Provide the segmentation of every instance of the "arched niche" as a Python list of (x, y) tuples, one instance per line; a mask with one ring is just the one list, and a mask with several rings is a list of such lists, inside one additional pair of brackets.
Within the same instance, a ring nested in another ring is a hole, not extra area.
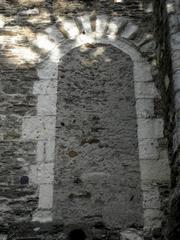
[(58, 67), (56, 115), (55, 154), (54, 192), (53, 217), (55, 221), (62, 220), (64, 224), (74, 224), (77, 222), (82, 222), (88, 224), (92, 222), (103, 222), (105, 226), (112, 228), (126, 228), (131, 225), (137, 225), (142, 226), (142, 200), (140, 167), (138, 151), (136, 104), (133, 75), (133, 62), (129, 56), (121, 50), (109, 44), (97, 43), (99, 44), (86, 44), (73, 49), (61, 59), (61, 63)]
[[(168, 157), (161, 158), (158, 151), (158, 139), (163, 139), (163, 119), (154, 117), (154, 98), (160, 98), (153, 81), (150, 69), (150, 66), (137, 50), (135, 45), (121, 38), (120, 39), (114, 35), (101, 35), (97, 37), (93, 34), (81, 34), (72, 40), (58, 40), (55, 48), (49, 52), (48, 56), (37, 68), (39, 79), (34, 86), (34, 94), (38, 94), (37, 116), (25, 118), (23, 122), (23, 132), (22, 130), (23, 139), (35, 139), (37, 142), (37, 164), (38, 168), (35, 168), (33, 176), (36, 182), (35, 174), (39, 176), (38, 180), (39, 186), (39, 205), (33, 216), (33, 221), (46, 222), (53, 221), (54, 184), (56, 184), (54, 178), (56, 134), (57, 102), (57, 88), (59, 80), (58, 75), (58, 66), (60, 66), (65, 55), (72, 51), (72, 50), (85, 44), (91, 45), (102, 44), (111, 45), (129, 56), (133, 64), (133, 78), (136, 106), (138, 146), (141, 180), (141, 186), (143, 197), (143, 209), (144, 229), (152, 229), (152, 221), (155, 226), (161, 222), (160, 200), (157, 182), (165, 183), (169, 182), (169, 176)], [(52, 38), (56, 38), (56, 31), (53, 27), (47, 31)], [(71, 155), (76, 154), (72, 152)]]

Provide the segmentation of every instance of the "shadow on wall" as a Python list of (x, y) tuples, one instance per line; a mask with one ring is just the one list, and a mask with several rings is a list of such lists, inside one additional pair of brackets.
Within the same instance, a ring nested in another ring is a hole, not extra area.
[[(0, 17), (0, 26), (2, 30), (1, 35), (0, 42), (1, 48), (1, 52), (3, 59), (3, 64), (12, 64), (12, 66), (23, 67), (31, 67), (41, 62), (54, 47), (54, 42), (48, 39), (48, 34), (46, 30), (48, 26), (54, 25), (58, 20), (59, 12), (54, 14), (55, 9), (52, 8), (55, 7), (59, 10), (60, 5), (62, 13), (68, 6), (68, 9), (73, 8), (72, 13), (75, 15), (78, 15), (78, 6), (84, 10), (91, 11), (97, 8), (98, 13), (98, 6), (104, 10), (105, 6), (103, 8), (99, 1), (94, 1), (96, 6), (90, 9), (86, 8), (88, 1), (68, 1), (64, 0), (55, 2), (40, 0), (35, 1), (33, 0), (29, 1), (25, 0), (6, 0), (5, 4), (1, 4), (3, 13)], [(132, 7), (136, 8), (138, 15), (140, 12), (140, 17), (149, 16), (152, 11), (152, 5), (150, 0), (144, 2), (143, 0), (135, 2), (130, 1), (116, 2), (108, 1), (108, 7), (113, 6), (115, 8), (111, 11), (115, 11), (117, 7), (122, 5), (122, 16), (129, 16), (133, 18), (132, 11), (136, 19), (136, 9), (134, 13)], [(68, 12), (64, 12), (65, 16), (71, 17)], [(59, 28), (62, 33), (66, 36), (62, 28)], [(42, 7), (42, 4), (45, 4), (45, 7)], [(114, 12), (110, 12), (110, 16), (111, 14)]]
[(110, 45), (98, 44), (78, 47), (73, 49), (62, 58), (58, 69), (59, 73), (57, 95), (56, 140), (54, 202), (54, 219), (58, 221), (60, 216), (64, 224), (73, 224), (71, 221), (89, 223), (89, 222), (104, 221), (106, 226), (113, 228), (120, 228), (124, 229), (133, 225), (142, 226), (142, 200), (140, 186), (140, 171), (138, 153), (137, 126), (134, 89), (133, 72), (133, 63), (129, 56), (117, 48)]
[[(1, 32), (0, 36), (1, 56), (1, 84), (2, 88), (1, 93), (1, 117), (2, 131), (0, 134), (0, 150), (1, 162), (3, 166), (0, 174), (1, 180), (0, 190), (1, 200), (3, 207), (2, 212), (1, 227), (3, 231), (9, 228), (9, 224), (20, 223), (24, 221), (31, 221), (33, 212), (37, 207), (38, 188), (36, 178), (33, 174), (36, 167), (36, 140), (24, 141), (21, 137), (21, 129), (23, 118), (27, 116), (36, 116), (37, 97), (33, 93), (33, 88), (34, 82), (39, 80), (36, 71), (36, 66), (47, 57), (50, 51), (55, 48), (56, 43), (53, 39), (49, 39), (46, 29), (55, 23), (57, 19), (53, 12), (57, 4), (64, 5), (64, 9), (69, 6), (73, 14), (79, 14), (75, 11), (82, 9), (92, 11), (91, 7), (87, 7), (87, 3), (80, 1), (55, 1), (52, 5), (51, 1), (37, 0), (6, 0), (1, 6), (0, 24)], [(115, 4), (110, 1), (114, 6), (113, 10), (117, 7), (124, 12), (126, 16), (132, 15), (130, 5), (131, 1), (117, 2)], [(143, 1), (134, 4), (140, 12), (144, 14), (150, 5), (146, 2), (144, 6)], [(99, 12), (102, 5), (97, 3), (95, 6)], [(77, 232), (70, 237), (72, 238)], [(96, 54), (104, 54), (99, 52)], [(10, 232), (15, 230), (11, 229)]]

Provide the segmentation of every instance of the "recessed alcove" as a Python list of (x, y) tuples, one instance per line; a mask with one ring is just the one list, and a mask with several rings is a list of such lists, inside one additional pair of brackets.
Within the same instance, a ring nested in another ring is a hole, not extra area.
[[(55, 170), (55, 175), (53, 213), (54, 220), (61, 220), (66, 224), (74, 224), (78, 222), (83, 222), (86, 224), (93, 222), (103, 221), (106, 226), (113, 227), (124, 228), (128, 225), (138, 224), (142, 226), (142, 199), (138, 150), (137, 127), (137, 119), (135, 105), (135, 99), (133, 73), (133, 63), (130, 57), (119, 49), (110, 45), (100, 44), (89, 44), (78, 47), (72, 50), (62, 58), (58, 70), (57, 104), (56, 129)], [(78, 183), (73, 179), (78, 179)]]

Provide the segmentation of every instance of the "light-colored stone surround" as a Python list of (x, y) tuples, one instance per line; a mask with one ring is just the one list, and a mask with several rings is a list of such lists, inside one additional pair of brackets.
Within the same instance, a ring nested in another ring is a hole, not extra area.
[(25, 140), (33, 140), (37, 141), (37, 164), (32, 166), (32, 170), (30, 175), (31, 181), (39, 184), (39, 205), (37, 210), (33, 216), (33, 221), (45, 222), (52, 221), (53, 188), (55, 135), (56, 129), (56, 103), (57, 95), (58, 67), (63, 56), (73, 49), (84, 44), (95, 44), (99, 43), (112, 45), (130, 56), (134, 65), (134, 87), (135, 91), (138, 132), (139, 158), (140, 162), (142, 193), (143, 191), (144, 225), (145, 229), (149, 229), (153, 226), (158, 226), (161, 221), (160, 200), (159, 196), (158, 183), (168, 183), (170, 178), (168, 158), (166, 150), (160, 150), (158, 139), (163, 138), (163, 119), (159, 118), (154, 118), (154, 99), (160, 97), (153, 81), (151, 73), (151, 67), (136, 49), (136, 45), (135, 37), (138, 31), (138, 26), (123, 17), (115, 17), (110, 20), (105, 16), (96, 16), (96, 19), (92, 21), (90, 16), (86, 15), (75, 19), (69, 19), (59, 18), (59, 22), (54, 26), (49, 27), (46, 31), (47, 35), (38, 37), (36, 44), (43, 47), (49, 51), (48, 55), (41, 64), (37, 66), (39, 81), (35, 82), (33, 93), (38, 96), (37, 112), (37, 116), (24, 117), (22, 139)]

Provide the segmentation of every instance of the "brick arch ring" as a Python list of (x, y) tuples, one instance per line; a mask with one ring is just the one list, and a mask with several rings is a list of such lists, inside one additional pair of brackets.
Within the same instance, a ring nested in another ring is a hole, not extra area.
[(106, 16), (96, 16), (94, 21), (90, 16), (85, 15), (77, 19), (68, 19), (60, 18), (58, 23), (46, 29), (48, 36), (55, 44), (44, 60), (37, 66), (37, 70), (39, 81), (34, 83), (33, 94), (37, 95), (38, 100), (37, 107), (37, 116), (24, 117), (22, 129), (22, 140), (32, 140), (37, 141), (37, 160), (36, 165), (33, 165), (29, 174), (30, 181), (36, 184), (38, 183), (39, 189), (38, 193), (39, 197), (38, 207), (33, 216), (33, 221), (44, 222), (52, 222), (54, 166), (55, 151), (56, 113), (57, 90), (58, 72), (58, 66), (65, 55), (73, 49), (85, 44), (99, 44), (111, 45), (127, 54), (131, 59), (133, 63), (133, 74), (136, 103), (138, 147), (141, 176), (141, 182), (143, 198), (144, 224), (144, 228), (151, 228), (151, 221), (155, 220), (155, 225), (161, 221), (160, 202), (159, 192), (157, 183), (161, 182), (165, 183), (169, 182), (169, 175), (168, 158), (166, 155), (161, 157), (158, 140), (163, 138), (163, 119), (155, 117), (154, 110), (154, 99), (160, 97), (153, 81), (150, 66), (137, 50), (135, 45), (138, 28), (135, 24), (122, 17), (116, 17), (109, 20)]

